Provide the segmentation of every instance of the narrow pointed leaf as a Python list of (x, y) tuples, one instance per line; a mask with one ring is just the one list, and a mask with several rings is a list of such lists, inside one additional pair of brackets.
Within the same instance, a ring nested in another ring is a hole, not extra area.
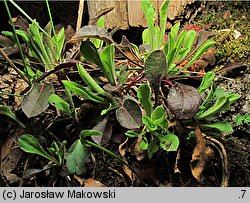
[(21, 126), (20, 127), (24, 128), (26, 127), (15, 115), (9, 108), (8, 106), (2, 106), (1, 104), (0, 109), (0, 116), (1, 114), (6, 116), (12, 119), (17, 123)]

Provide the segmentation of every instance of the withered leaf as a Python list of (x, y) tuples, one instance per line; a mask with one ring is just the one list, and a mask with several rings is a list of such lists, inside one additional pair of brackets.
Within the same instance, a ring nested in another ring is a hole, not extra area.
[(92, 129), (95, 130), (96, 130), (102, 133), (102, 135), (100, 136), (92, 136), (90, 137), (94, 140), (93, 141), (102, 146), (104, 146), (108, 144), (112, 135), (112, 126), (110, 122), (109, 121), (109, 117), (107, 116)]
[(201, 132), (198, 126), (195, 127), (196, 135), (196, 145), (193, 151), (192, 158), (192, 159), (190, 162), (190, 167), (193, 175), (199, 183), (202, 183), (203, 179), (203, 172), (209, 160), (214, 154), (213, 150), (208, 146), (206, 145), (206, 141), (203, 137)]
[(188, 85), (184, 85), (179, 83), (176, 83), (171, 89), (170, 87), (169, 93), (167, 99), (167, 105), (170, 111), (179, 119), (189, 119), (196, 115), (199, 109), (199, 107), (202, 101), (198, 92), (194, 87)]
[(114, 42), (110, 34), (105, 30), (100, 27), (88, 25), (89, 26), (84, 26), (76, 32), (75, 36), (71, 39), (73, 41), (78, 39), (89, 38), (95, 38), (103, 40), (109, 44), (114, 43)]
[(51, 94), (54, 93), (54, 89), (52, 85), (48, 83), (41, 84), (37, 83), (33, 83), (31, 88), (29, 92), (25, 95), (24, 96), (22, 103), (22, 109), (26, 116), (30, 118), (38, 115), (44, 111), (49, 107), (49, 103), (48, 100)]

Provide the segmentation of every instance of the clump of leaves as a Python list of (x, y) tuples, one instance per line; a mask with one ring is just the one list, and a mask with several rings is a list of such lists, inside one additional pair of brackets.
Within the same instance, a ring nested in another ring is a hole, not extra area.
[(168, 130), (168, 126), (169, 122), (166, 117), (166, 110), (162, 106), (158, 106), (153, 110), (152, 106), (152, 102), (150, 98), (151, 92), (150, 87), (146, 84), (142, 84), (138, 90), (138, 97), (142, 105), (147, 114), (142, 116), (142, 122), (145, 127), (141, 132), (130, 130), (125, 133), (129, 137), (142, 137), (140, 144), (141, 149), (147, 152), (149, 159), (157, 152), (161, 149), (168, 151), (177, 151), (179, 144), (179, 140), (177, 136)]
[[(186, 70), (190, 66), (206, 52), (209, 48), (215, 44), (215, 41), (209, 40), (203, 30), (199, 30), (198, 35), (196, 31), (192, 30), (187, 31), (185, 30), (180, 31), (180, 23), (176, 23), (172, 28), (168, 35), (168, 40), (164, 44), (165, 28), (167, 16), (167, 12), (169, 1), (165, 0), (162, 4), (160, 8), (160, 19), (159, 25), (155, 25), (156, 14), (156, 10), (151, 0), (142, 0), (142, 8), (147, 20), (148, 24), (148, 28), (144, 30), (142, 37), (143, 39), (143, 44), (150, 45), (150, 51), (160, 50), (162, 46), (166, 57), (167, 66), (166, 69), (166, 73), (169, 75), (176, 75), (180, 74), (182, 70)], [(180, 70), (177, 70), (177, 64), (179, 64), (187, 59), (188, 63)]]

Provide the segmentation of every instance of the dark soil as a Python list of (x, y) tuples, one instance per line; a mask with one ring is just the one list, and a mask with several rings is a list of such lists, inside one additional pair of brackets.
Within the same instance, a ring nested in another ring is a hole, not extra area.
[[(125, 144), (125, 158), (137, 173), (140, 179), (134, 174), (132, 178), (120, 162), (104, 152), (96, 149), (91, 149), (91, 155), (87, 163), (87, 171), (84, 176), (79, 177), (68, 174), (66, 168), (62, 167), (37, 172), (47, 164), (47, 160), (36, 155), (29, 155), (18, 148), (16, 141), (18, 137), (25, 133), (35, 135), (42, 145), (48, 147), (54, 139), (61, 141), (68, 140), (67, 148), (72, 144), (79, 134), (82, 129), (92, 129), (99, 121), (95, 115), (100, 115), (100, 109), (92, 104), (86, 104), (89, 110), (81, 117), (79, 123), (75, 123), (71, 120), (64, 120), (53, 123), (56, 116), (53, 108), (50, 108), (40, 115), (36, 117), (28, 119), (24, 114), (19, 107), (21, 105), (11, 96), (5, 95), (0, 97), (0, 104), (10, 106), (15, 112), (17, 117), (24, 122), (28, 124), (28, 129), (22, 130), (11, 123), (1, 116), (0, 121), (0, 146), (2, 146), (2, 158), (1, 167), (0, 186), (29, 186), (33, 187), (38, 186), (80, 186), (83, 180), (93, 179), (107, 186), (114, 187), (118, 186), (125, 187), (131, 186), (172, 187), (202, 186), (211, 187), (220, 187), (222, 179), (222, 167), (221, 160), (215, 148), (215, 155), (208, 163), (203, 173), (204, 179), (202, 183), (198, 183), (192, 175), (190, 167), (190, 162), (195, 144), (195, 140), (191, 139), (181, 138), (181, 149), (182, 149), (178, 166), (180, 172), (174, 172), (177, 153), (173, 152), (167, 154), (162, 151), (153, 156), (151, 160), (145, 159), (139, 162), (129, 150), (134, 141), (130, 141)], [(183, 22), (188, 24), (203, 25), (209, 24), (206, 30), (218, 31), (222, 29), (237, 29), (248, 41), (235, 41), (231, 38), (223, 41), (229, 45), (230, 49), (224, 48), (220, 44), (216, 49), (217, 67), (222, 68), (228, 64), (247, 64), (242, 69), (239, 67), (229, 71), (221, 71), (221, 78), (217, 79), (216, 84), (224, 89), (241, 94), (241, 99), (227, 112), (221, 115), (219, 119), (225, 119), (230, 122), (234, 122), (235, 115), (239, 113), (241, 114), (250, 113), (250, 102), (249, 104), (250, 87), (249, 83), (250, 75), (249, 69), (250, 61), (249, 43), (250, 39), (250, 30), (245, 27), (249, 28), (250, 16), (248, 12), (250, 8), (250, 2), (246, 1), (242, 2), (238, 1), (234, 2), (215, 2), (207, 2), (205, 8), (200, 11), (195, 18), (188, 22)], [(229, 186), (236, 187), (250, 187), (250, 181), (249, 148), (250, 129), (249, 125), (244, 124), (239, 126), (234, 125), (234, 133), (216, 138), (224, 145), (228, 155), (230, 177)], [(119, 155), (119, 145), (125, 141), (124, 133), (125, 129), (121, 128), (115, 119), (113, 121), (111, 115), (111, 120), (113, 127), (113, 134), (111, 140), (105, 147)], [(10, 68), (0, 69), (1, 78), (8, 76), (5, 90), (1, 89), (7, 93), (12, 93), (15, 85), (19, 80)], [(141, 31), (133, 28), (127, 36), (133, 36), (132, 41), (140, 43), (140, 39), (135, 39)], [(58, 23), (75, 25), (75, 19), (66, 18), (68, 22), (60, 21), (60, 10), (58, 10), (57, 19)], [(232, 17), (225, 17), (225, 13), (230, 11)], [(233, 48), (233, 43), (238, 43), (237, 50)], [(221, 36), (217, 36), (215, 40), (222, 40)], [(131, 34), (132, 30), (136, 35)], [(244, 49), (248, 45), (248, 50)], [(224, 52), (219, 50), (223, 48)], [(74, 15), (78, 12), (74, 11)], [(9, 26), (2, 26), (5, 28)]]

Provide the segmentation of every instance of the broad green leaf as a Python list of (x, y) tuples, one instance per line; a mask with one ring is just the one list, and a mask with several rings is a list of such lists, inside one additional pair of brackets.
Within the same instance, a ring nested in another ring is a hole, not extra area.
[(80, 132), (80, 136), (84, 137), (91, 136), (101, 136), (102, 134), (102, 133), (96, 130), (83, 130)]
[(4, 115), (12, 119), (18, 124), (20, 125), (20, 127), (24, 128), (26, 127), (15, 115), (9, 108), (8, 106), (4, 106), (0, 105), (0, 115)]
[(163, 51), (159, 50), (155, 50), (157, 51), (153, 51), (147, 58), (145, 62), (145, 75), (154, 91), (155, 97), (155, 103), (157, 106), (158, 97), (159, 93), (159, 89), (161, 82), (162, 79), (165, 73), (167, 65), (166, 58), (166, 57)]
[(155, 123), (153, 124), (157, 126), (161, 123), (162, 123), (165, 118), (166, 114), (165, 109), (161, 106), (159, 106), (153, 111), (152, 116), (152, 121)]
[(66, 163), (68, 171), (72, 174), (81, 175), (85, 173), (86, 171), (86, 162), (89, 156), (89, 149), (86, 145), (82, 143), (80, 139), (77, 139), (71, 146), (68, 151), (67, 159), (67, 163)]
[(209, 129), (213, 128), (211, 129), (217, 129), (221, 131), (222, 132), (229, 133), (233, 132), (232, 123), (225, 122), (223, 123), (219, 122), (217, 123), (205, 124), (201, 124), (200, 127), (207, 129), (207, 128)]
[(149, 159), (151, 159), (154, 154), (155, 153), (159, 150), (160, 146), (159, 147), (159, 142), (158, 141), (154, 141), (154, 142), (149, 143), (147, 149), (147, 151)]
[(55, 104), (56, 108), (57, 108), (62, 111), (66, 112), (67, 114), (71, 114), (71, 111), (69, 107), (70, 105), (60, 97), (58, 95), (54, 94), (53, 94), (49, 97), (49, 101), (51, 104)]
[(48, 100), (50, 96), (50, 95), (54, 93), (54, 89), (52, 85), (48, 83), (41, 84), (37, 83), (33, 83), (31, 88), (29, 92), (25, 95), (24, 95), (22, 103), (22, 109), (26, 116), (30, 118), (38, 115), (45, 111), (49, 106), (49, 104)]
[(201, 83), (198, 89), (199, 94), (201, 94), (205, 92), (211, 85), (214, 80), (215, 76), (214, 72), (210, 71), (208, 72), (204, 75)]
[(193, 30), (191, 30), (187, 32), (185, 36), (183, 47), (188, 48), (190, 51), (194, 43), (196, 35), (196, 32)]
[(88, 88), (81, 85), (72, 81), (63, 80), (62, 82), (64, 86), (74, 93), (86, 99), (88, 99), (98, 103), (107, 103), (107, 101), (103, 98), (99, 96), (94, 93)]
[(80, 50), (82, 55), (83, 55), (84, 58), (87, 62), (96, 64), (103, 72), (103, 68), (104, 69), (99, 55), (97, 50), (95, 46), (91, 41), (87, 40), (88, 41), (83, 41), (81, 44)]
[(140, 102), (145, 110), (148, 117), (151, 117), (152, 107), (151, 94), (151, 90), (147, 83), (143, 84), (139, 87), (137, 92), (137, 96)]
[(172, 134), (166, 134), (168, 135), (164, 136), (165, 140), (164, 138), (164, 142), (161, 142), (161, 146), (164, 150), (169, 151), (177, 151), (179, 146), (179, 139), (176, 135)]
[(208, 109), (204, 112), (200, 114), (199, 113), (194, 117), (197, 119), (207, 119), (211, 118), (215, 115), (225, 110), (229, 110), (230, 108), (230, 102), (228, 98), (224, 97), (219, 97), (221, 98), (218, 98), (213, 106)]
[(123, 103), (123, 106), (117, 109), (116, 112), (116, 117), (121, 126), (122, 126), (128, 129), (136, 129), (140, 127), (142, 122), (142, 115), (140, 107), (137, 102), (129, 97), (125, 99)]
[(18, 143), (20, 148), (24, 151), (28, 153), (36, 154), (41, 156), (51, 161), (57, 162), (54, 157), (53, 157), (46, 152), (35, 137), (31, 135), (27, 134), (24, 134), (18, 138)]
[(16, 30), (16, 34), (21, 37), (23, 41), (29, 45), (30, 41), (30, 39), (27, 33), (28, 32), (26, 32), (23, 30)]

